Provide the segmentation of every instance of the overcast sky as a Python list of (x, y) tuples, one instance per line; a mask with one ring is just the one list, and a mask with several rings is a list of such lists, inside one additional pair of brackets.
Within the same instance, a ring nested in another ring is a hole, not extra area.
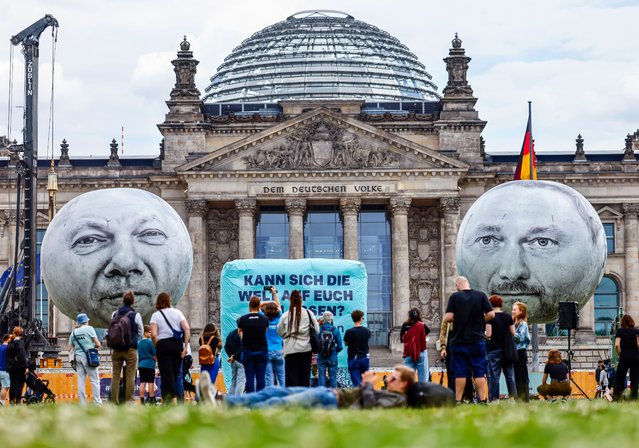
[[(0, 59), (0, 136), (7, 134), (8, 118), (10, 38), (49, 12), (60, 21), (55, 68), (55, 118), (53, 150), (58, 157), (61, 138), (68, 139), (71, 157), (80, 155), (107, 156), (111, 138), (121, 139), (121, 126), (125, 128), (124, 155), (156, 155), (161, 135), (155, 125), (164, 121), (167, 100), (175, 79), (171, 64), (183, 35), (187, 36), (199, 65), (196, 79), (201, 93), (225, 57), (248, 36), (303, 9), (339, 9), (392, 34), (408, 47), (426, 67), (441, 94), (447, 78), (443, 58), (447, 56), (453, 35), (457, 31), (471, 60), (468, 79), (475, 93), (480, 118), (488, 122), (483, 134), (489, 152), (519, 152), (527, 119), (527, 100), (533, 100), (533, 130), (538, 152), (574, 151), (577, 133), (584, 135), (586, 151), (622, 151), (625, 135), (639, 129), (639, 1), (603, 0), (472, 1), (343, 0), (199, 1), (131, 0), (0, 0)], [(40, 157), (46, 156), (51, 82), (52, 37), (48, 29), (41, 37), (40, 94)], [(16, 46), (14, 53), (13, 106), (23, 105), (23, 58)], [(21, 140), (21, 109), (14, 108), (11, 137)]]

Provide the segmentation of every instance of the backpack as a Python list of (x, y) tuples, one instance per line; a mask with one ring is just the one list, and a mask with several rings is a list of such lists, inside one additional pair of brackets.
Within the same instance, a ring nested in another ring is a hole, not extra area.
[(123, 349), (132, 346), (132, 333), (131, 322), (129, 316), (135, 311), (130, 311), (122, 315), (116, 311), (115, 315), (110, 321), (106, 337), (106, 342), (108, 347), (114, 349)]
[(334, 328), (332, 325), (329, 329), (323, 328), (320, 334), (321, 346), (320, 354), (322, 357), (326, 357), (330, 356), (333, 352), (335, 348), (336, 343), (334, 333)]
[(212, 365), (215, 363), (216, 357), (213, 349), (210, 345), (215, 336), (211, 336), (205, 344), (202, 337), (202, 342), (203, 342), (198, 351), (199, 365)]

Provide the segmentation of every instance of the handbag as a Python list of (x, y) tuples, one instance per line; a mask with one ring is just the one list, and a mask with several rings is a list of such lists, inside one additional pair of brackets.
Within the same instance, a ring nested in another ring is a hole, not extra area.
[(516, 344), (514, 340), (513, 335), (509, 331), (505, 331), (504, 342), (503, 358), (506, 362), (510, 363), (514, 363), (518, 361), (518, 356)]
[(309, 319), (309, 334), (311, 349), (312, 353), (316, 354), (321, 351), (321, 342), (318, 334), (313, 324), (309, 310), (307, 308), (307, 312)]
[(87, 359), (87, 365), (90, 367), (97, 367), (100, 365), (99, 354), (97, 349), (93, 348), (86, 350), (84, 348), (78, 340), (74, 331), (72, 335), (75, 340), (80, 348), (84, 353)]
[(165, 315), (162, 310), (159, 310), (172, 332), (172, 338), (179, 341), (184, 342), (184, 331), (180, 330), (176, 331), (170, 323)]

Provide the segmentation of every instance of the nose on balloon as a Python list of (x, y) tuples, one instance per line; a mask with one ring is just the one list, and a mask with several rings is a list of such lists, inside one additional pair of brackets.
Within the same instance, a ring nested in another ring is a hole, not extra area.
[(528, 268), (523, 261), (519, 260), (514, 260), (504, 260), (499, 271), (500, 278), (512, 281), (520, 280), (524, 279), (528, 279), (530, 274)]
[(105, 269), (105, 274), (109, 276), (119, 275), (122, 276), (128, 276), (132, 274), (141, 272), (140, 266), (140, 262), (137, 256), (129, 250), (127, 251), (120, 251), (115, 253)]

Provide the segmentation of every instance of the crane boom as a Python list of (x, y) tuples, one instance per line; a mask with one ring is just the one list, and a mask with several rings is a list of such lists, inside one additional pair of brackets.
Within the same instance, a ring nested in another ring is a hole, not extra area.
[(41, 34), (49, 26), (56, 28), (59, 26), (58, 21), (51, 15), (47, 14), (42, 18), (11, 38), (10, 42), (14, 45), (22, 44), (25, 61), (25, 102), (23, 140), (24, 155), (23, 159), (25, 171), (24, 178), (24, 238), (22, 243), (24, 256), (24, 287), (23, 294), (25, 315), (23, 316), (28, 324), (32, 320), (35, 310), (36, 277), (37, 223), (37, 192), (38, 122), (37, 117), (38, 95), (38, 74), (39, 40)]

